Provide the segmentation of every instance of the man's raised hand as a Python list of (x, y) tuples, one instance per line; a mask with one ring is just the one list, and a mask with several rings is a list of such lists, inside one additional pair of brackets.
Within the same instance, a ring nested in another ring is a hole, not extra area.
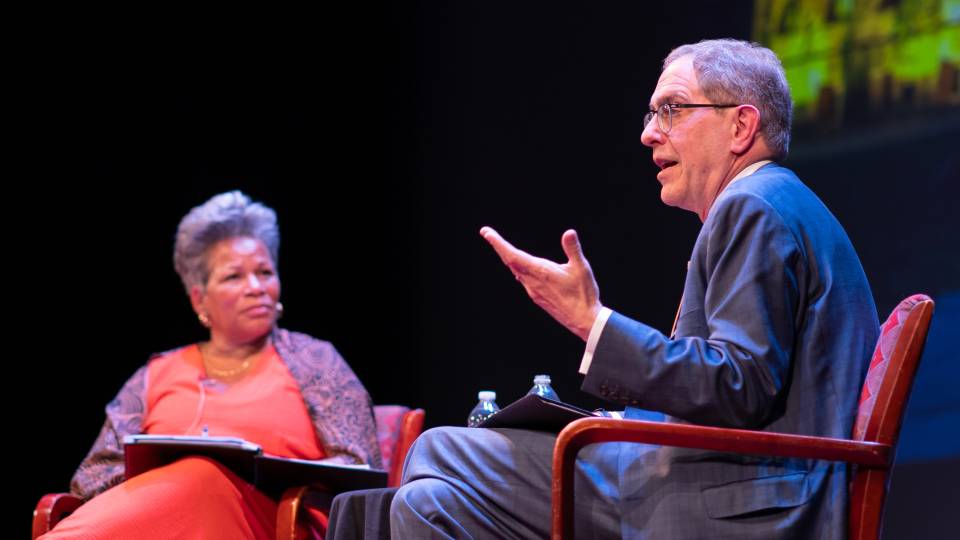
[(569, 260), (563, 264), (533, 256), (516, 248), (504, 239), (493, 228), (484, 226), (479, 233), (493, 248), (518, 281), (523, 285), (531, 299), (557, 321), (586, 342), (594, 321), (602, 306), (599, 299), (599, 291), (590, 266), (584, 255), (575, 230), (568, 230), (563, 234), (561, 244)]

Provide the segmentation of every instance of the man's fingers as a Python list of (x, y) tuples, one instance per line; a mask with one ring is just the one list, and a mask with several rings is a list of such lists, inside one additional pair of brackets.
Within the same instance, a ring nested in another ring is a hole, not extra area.
[(583, 265), (587, 264), (582, 248), (579, 242), (578, 236), (575, 230), (571, 229), (565, 232), (562, 237), (562, 247), (570, 262), (577, 262)]
[(488, 226), (485, 226), (480, 229), (480, 234), (493, 248), (504, 262), (505, 263), (509, 264), (510, 256), (517, 252), (516, 248), (504, 239), (492, 228)]
[(519, 271), (524, 273), (528, 272), (534, 258), (528, 254), (516, 248), (502, 237), (492, 227), (485, 226), (480, 229), (480, 234), (494, 249), (501, 259), (515, 274)]

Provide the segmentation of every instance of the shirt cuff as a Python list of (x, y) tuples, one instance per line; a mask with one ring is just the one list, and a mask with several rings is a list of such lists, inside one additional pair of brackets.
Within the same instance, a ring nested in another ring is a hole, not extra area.
[(612, 313), (612, 310), (606, 307), (602, 307), (594, 322), (586, 344), (586, 348), (582, 358), (579, 373), (583, 375), (586, 375), (592, 362), (594, 352), (600, 337), (607, 321)]

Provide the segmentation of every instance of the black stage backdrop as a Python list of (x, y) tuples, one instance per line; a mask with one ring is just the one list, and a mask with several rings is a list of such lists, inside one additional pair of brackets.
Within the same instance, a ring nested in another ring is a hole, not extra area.
[[(215, 193), (238, 188), (278, 210), (282, 235), (283, 326), (333, 341), (378, 402), (425, 407), (428, 425), (463, 425), (480, 389), (495, 389), (501, 406), (522, 396), (537, 373), (550, 373), (561, 398), (590, 408), (603, 403), (579, 392), (581, 343), (533, 305), (476, 231), (491, 224), (515, 244), (537, 255), (561, 259), (560, 234), (576, 227), (609, 307), (668, 330), (681, 292), (685, 264), (700, 224), (694, 215), (662, 205), (649, 150), (639, 144), (643, 118), (665, 54), (677, 44), (712, 37), (750, 38), (752, 5), (723, 2), (674, 2), (667, 8), (638, 3), (451, 5), (401, 2), (377, 7), (338, 7), (319, 14), (226, 14), (201, 20), (192, 16), (133, 17), (120, 26), (63, 20), (24, 46), (38, 58), (31, 70), (39, 83), (26, 111), (33, 117), (29, 139), (39, 142), (34, 174), (8, 200), (25, 216), (11, 229), (25, 279), (11, 283), (27, 324), (13, 337), (28, 347), (13, 360), (26, 395), (10, 411), (18, 420), (14, 464), (32, 472), (29, 482), (16, 489), (15, 524), (23, 532), (31, 508), (42, 493), (62, 491), (101, 427), (103, 407), (148, 355), (203, 338), (171, 263), (172, 239), (180, 216)], [(882, 317), (905, 295), (921, 291), (954, 299), (960, 287), (958, 255), (958, 123), (862, 142), (853, 133), (834, 146), (798, 147), (790, 163), (846, 226), (871, 280)], [(927, 486), (907, 494), (931, 511), (950, 502)], [(947, 390), (933, 408), (957, 416), (960, 405)], [(947, 462), (955, 478), (957, 455), (933, 456)], [(956, 429), (941, 436), (956, 450)]]

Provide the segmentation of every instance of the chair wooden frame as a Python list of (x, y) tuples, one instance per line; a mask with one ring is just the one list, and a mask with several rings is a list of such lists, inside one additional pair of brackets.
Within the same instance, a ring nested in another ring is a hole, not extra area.
[(31, 538), (34, 539), (47, 532), (57, 523), (67, 515), (73, 512), (83, 504), (83, 500), (76, 496), (68, 493), (54, 493), (44, 495), (38, 503), (33, 513), (33, 517)]
[(854, 464), (851, 486), (849, 539), (879, 538), (882, 513), (896, 443), (910, 391), (923, 349), (935, 303), (927, 297), (919, 295), (902, 325), (887, 365), (862, 440), (841, 439), (701, 426), (603, 418), (588, 418), (575, 421), (560, 432), (556, 441), (553, 462), (552, 507), (552, 539), (574, 538), (574, 471), (576, 454), (585, 446), (596, 443), (617, 441), (653, 444), (755, 455), (830, 460)]

